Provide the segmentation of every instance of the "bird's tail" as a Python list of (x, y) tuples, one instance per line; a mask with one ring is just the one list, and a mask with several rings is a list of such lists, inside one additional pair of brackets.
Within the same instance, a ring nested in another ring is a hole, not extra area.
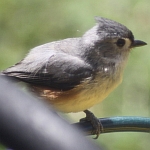
[(0, 71), (0, 76), (5, 76), (5, 75), (4, 71)]
[(0, 77), (5, 77), (15, 81), (17, 81), (15, 77), (16, 76), (14, 76), (9, 72), (7, 72), (7, 68), (6, 70), (0, 71)]

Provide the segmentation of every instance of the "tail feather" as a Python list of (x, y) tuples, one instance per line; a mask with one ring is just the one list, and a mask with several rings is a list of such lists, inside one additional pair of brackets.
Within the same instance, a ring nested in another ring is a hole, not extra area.
[(5, 75), (4, 71), (1, 71), (0, 74), (0, 76), (5, 76)]
[(8, 72), (7, 70), (2, 70), (4, 71), (0, 71), (0, 77), (8, 77), (12, 79), (16, 79), (15, 73), (14, 75), (12, 72)]

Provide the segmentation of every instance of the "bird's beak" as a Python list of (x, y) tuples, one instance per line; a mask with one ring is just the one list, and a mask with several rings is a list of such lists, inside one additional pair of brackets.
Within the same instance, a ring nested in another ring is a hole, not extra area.
[(134, 40), (132, 44), (131, 43), (131, 48), (143, 46), (148, 44), (147, 43), (143, 41), (138, 40)]

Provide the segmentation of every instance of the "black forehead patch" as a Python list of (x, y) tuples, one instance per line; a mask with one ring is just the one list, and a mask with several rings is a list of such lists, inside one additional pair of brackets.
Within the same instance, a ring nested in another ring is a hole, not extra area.
[(95, 19), (98, 24), (98, 34), (102, 34), (105, 38), (112, 38), (116, 37), (123, 38), (129, 38), (132, 42), (134, 41), (134, 37), (131, 31), (125, 26), (115, 21), (108, 19), (100, 17), (95, 17)]

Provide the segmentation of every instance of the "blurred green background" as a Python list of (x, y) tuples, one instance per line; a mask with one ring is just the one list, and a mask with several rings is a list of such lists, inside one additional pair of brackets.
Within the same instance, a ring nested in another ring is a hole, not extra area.
[[(57, 1), (53, 0), (0, 0), (0, 71), (14, 64), (23, 58), (29, 50), (34, 47), (45, 43), (70, 37), (76, 37), (81, 36), (84, 32), (92, 27), (95, 23), (94, 16), (100, 16), (114, 20), (127, 26), (134, 34), (135, 38), (145, 41), (149, 44), (150, 38), (150, 4), (149, 0), (97, 0), (76, 0), (72, 1), (66, 0)], [(134, 49), (132, 51), (126, 68), (124, 74), (124, 78), (123, 82), (114, 92), (110, 94), (108, 98), (100, 104), (90, 109), (99, 117), (122, 116), (141, 116), (150, 117), (150, 45), (148, 45), (143, 47)], [(128, 149), (145, 150), (149, 149), (150, 145), (150, 135), (145, 133), (133, 133), (129, 132), (127, 133), (113, 133), (101, 135), (97, 141), (95, 142), (103, 146), (107, 150), (124, 150)], [(72, 113), (66, 116), (73, 122), (77, 122), (79, 118), (84, 117), (84, 113), (75, 113), (77, 114)]]

